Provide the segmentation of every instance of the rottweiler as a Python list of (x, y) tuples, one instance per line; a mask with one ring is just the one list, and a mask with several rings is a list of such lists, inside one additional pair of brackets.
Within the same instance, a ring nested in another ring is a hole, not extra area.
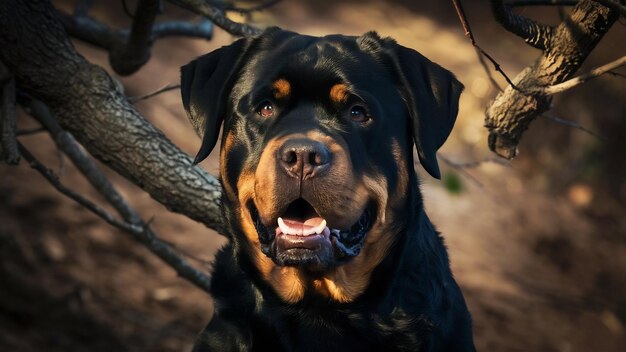
[(244, 38), (191, 61), (181, 69), (182, 102), (190, 120), (203, 141), (194, 163), (206, 158), (217, 143), (221, 127), (220, 177), (223, 193), (221, 200), (226, 234), (231, 241), (215, 255), (212, 285), (215, 308), (212, 319), (197, 340), (193, 351), (474, 351), (471, 320), (461, 292), (451, 273), (445, 245), (425, 213), (414, 166), (413, 145), (424, 169), (435, 178), (441, 177), (435, 154), (447, 138), (455, 122), (462, 84), (448, 71), (409, 48), (371, 32), (358, 36), (329, 35), (322, 37), (303, 35), (272, 27), (255, 38)]

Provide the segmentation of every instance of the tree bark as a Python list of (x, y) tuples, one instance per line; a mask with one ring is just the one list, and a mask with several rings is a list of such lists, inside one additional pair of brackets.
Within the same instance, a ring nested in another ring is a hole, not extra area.
[(517, 146), (524, 132), (536, 117), (549, 110), (552, 96), (538, 93), (543, 88), (560, 83), (574, 76), (584, 61), (618, 17), (617, 12), (590, 0), (584, 0), (579, 2), (566, 19), (556, 28), (552, 32), (550, 40), (542, 54), (533, 64), (525, 69), (512, 80), (518, 89), (509, 86), (492, 101), (487, 108), (485, 123), (490, 132), (488, 142), (490, 149), (505, 158), (511, 159), (518, 154)]
[(221, 232), (222, 224), (219, 203), (221, 188), (218, 181), (201, 168), (193, 166), (189, 157), (169, 141), (166, 137), (135, 110), (110, 76), (101, 68), (86, 61), (73, 47), (65, 32), (55, 9), (48, 0), (2, 0), (0, 7), (0, 59), (14, 75), (19, 89), (46, 103), (58, 119), (63, 128), (71, 132), (84, 147), (98, 159), (145, 190), (156, 200), (171, 210), (183, 214)]

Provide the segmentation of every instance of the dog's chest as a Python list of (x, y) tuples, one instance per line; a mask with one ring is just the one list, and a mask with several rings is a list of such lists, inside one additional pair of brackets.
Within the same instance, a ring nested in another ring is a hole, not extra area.
[(381, 315), (348, 310), (325, 311), (321, 309), (289, 309), (277, 310), (273, 307), (273, 314), (264, 317), (264, 322), (272, 327), (279, 337), (280, 345), (284, 351), (421, 351), (426, 344), (426, 340), (430, 331), (430, 324), (423, 319), (411, 317), (398, 310), (386, 315)]

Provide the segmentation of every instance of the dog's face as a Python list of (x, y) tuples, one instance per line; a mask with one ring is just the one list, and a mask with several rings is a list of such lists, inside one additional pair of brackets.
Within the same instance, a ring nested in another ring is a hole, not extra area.
[(222, 123), (221, 180), (224, 190), (223, 200), (235, 245), (248, 255), (263, 277), (284, 300), (297, 303), (309, 290), (341, 302), (351, 301), (366, 289), (371, 273), (386, 255), (411, 214), (409, 203), (418, 196), (409, 194), (414, 180), (412, 149), (415, 142), (422, 165), (434, 176), (440, 176), (434, 153), (447, 137), (455, 120), (461, 85), (452, 75), (414, 51), (371, 33), (361, 37), (331, 36), (317, 38), (271, 28), (256, 39), (243, 39), (204, 56), (183, 67), (181, 87), (184, 105), (195, 128), (204, 139), (196, 161), (204, 159), (215, 145)]

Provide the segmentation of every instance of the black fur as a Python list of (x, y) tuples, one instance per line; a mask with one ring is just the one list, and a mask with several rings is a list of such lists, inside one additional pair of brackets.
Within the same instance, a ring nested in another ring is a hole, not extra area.
[[(210, 153), (217, 140), (220, 124), (224, 124), (224, 135), (231, 131), (237, 139), (228, 152), (226, 173), (221, 175), (223, 181), (235, 185), (244, 165), (255, 165), (269, 138), (300, 128), (302, 124), (314, 124), (317, 129), (340, 136), (349, 147), (353, 170), (358, 174), (374, 168), (384, 174), (391, 190), (399, 181), (399, 171), (391, 153), (392, 139), (400, 144), (409, 163), (413, 165), (412, 146), (416, 145), (421, 163), (432, 176), (440, 177), (435, 154), (448, 136), (455, 120), (462, 86), (451, 73), (431, 62), (415, 51), (372, 33), (359, 37), (331, 36), (320, 38), (300, 35), (274, 28), (253, 39), (243, 39), (206, 55), (183, 67), (181, 85), (183, 103), (194, 126), (205, 137), (196, 161), (200, 161)], [(249, 256), (250, 248), (238, 219), (242, 205), (236, 199), (225, 195), (222, 200), (225, 220), (231, 242), (217, 254), (212, 281), (215, 315), (197, 340), (195, 351), (474, 351), (470, 317), (461, 292), (450, 272), (447, 253), (443, 242), (424, 212), (415, 171), (410, 169), (406, 201), (394, 210), (396, 238), (385, 258), (373, 271), (369, 284), (363, 293), (349, 303), (339, 303), (309, 291), (302, 300), (291, 304), (284, 302), (264, 279)], [(369, 128), (357, 128), (348, 123), (338, 121), (322, 98), (325, 87), (338, 81), (346, 82), (363, 96), (372, 109), (376, 121)], [(279, 77), (288, 77), (303, 101), (316, 103), (310, 106), (303, 103), (279, 107), (279, 116), (293, 112), (310, 117), (290, 126), (288, 118), (270, 122), (259, 120), (251, 112), (262, 94), (261, 85)], [(304, 62), (316, 62), (314, 73)]]

